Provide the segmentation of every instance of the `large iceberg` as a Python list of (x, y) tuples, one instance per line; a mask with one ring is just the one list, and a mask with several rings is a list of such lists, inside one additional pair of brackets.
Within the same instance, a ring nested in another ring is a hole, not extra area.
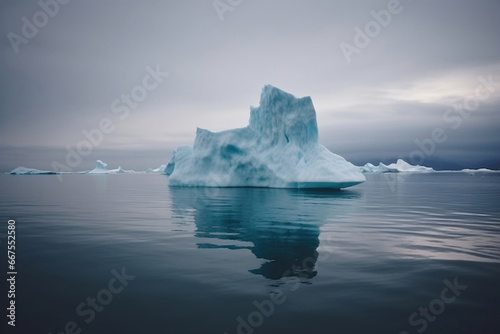
[(332, 188), (339, 189), (355, 185), (365, 181), (365, 177), (358, 168), (340, 156), (333, 153), (318, 143), (318, 130), (315, 110), (310, 97), (298, 98), (272, 86), (268, 85), (263, 88), (259, 107), (251, 107), (249, 126), (244, 128), (229, 130), (216, 133), (203, 129), (197, 129), (194, 147), (182, 146), (175, 150), (165, 170), (172, 186), (244, 187), (307, 188)]

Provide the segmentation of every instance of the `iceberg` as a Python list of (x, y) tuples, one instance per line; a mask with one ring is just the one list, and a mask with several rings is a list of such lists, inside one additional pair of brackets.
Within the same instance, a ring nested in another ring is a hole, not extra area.
[[(100, 160), (96, 160), (96, 167), (90, 171), (70, 171), (66, 172), (39, 170), (34, 168), (18, 167), (7, 173), (13, 175), (48, 175), (71, 174), (163, 174), (170, 175), (174, 172), (175, 162), (172, 158), (170, 163), (154, 169), (150, 168), (144, 171), (125, 170), (120, 166), (116, 169), (107, 170), (107, 164)], [(450, 170), (434, 170), (434, 168), (417, 165), (412, 165), (401, 159), (396, 162), (388, 165), (380, 163), (376, 166), (370, 163), (365, 164), (364, 166), (356, 167), (361, 173), (427, 173), (431, 172), (438, 173), (466, 173), (472, 175), (479, 173), (500, 173), (500, 170), (493, 170), (484, 168), (474, 169)], [(187, 146), (176, 149), (173, 154), (183, 154), (181, 151), (192, 152), (193, 148)]]
[(71, 174), (136, 174), (140, 173), (149, 174), (165, 174), (166, 165), (162, 165), (156, 169), (149, 168), (145, 171), (124, 170), (120, 165), (117, 169), (108, 170), (108, 165), (101, 160), (96, 160), (96, 167), (92, 170), (88, 171), (70, 171), (66, 172), (56, 171), (50, 171), (34, 169), (35, 168), (18, 167), (7, 173), (13, 175), (48, 175)]
[(299, 98), (267, 84), (262, 90), (259, 107), (251, 107), (249, 125), (243, 128), (228, 130), (216, 133), (205, 129), (197, 128), (194, 146), (182, 146), (175, 150), (165, 169), (171, 186), (241, 187), (304, 188), (331, 188), (338, 189), (353, 186), (366, 181), (365, 177), (358, 168), (340, 156), (331, 152), (318, 142), (318, 130), (315, 110), (310, 97)]
[(370, 163), (367, 163), (363, 166), (359, 167), (361, 172), (366, 173), (387, 173), (400, 172), (396, 169), (390, 168), (386, 165), (380, 162), (379, 165), (376, 166)]
[(87, 173), (92, 174), (108, 174), (109, 172), (109, 170), (107, 168), (107, 164), (101, 161), (102, 160), (97, 160), (96, 163), (96, 167), (92, 170)]
[(109, 173), (112, 174), (120, 174), (129, 173), (132, 171), (127, 171), (123, 170), (121, 166), (119, 166), (118, 169), (109, 170)]
[(390, 169), (395, 169), (399, 172), (416, 172), (425, 173), (432, 172), (436, 171), (433, 168), (424, 166), (416, 165), (412, 165), (408, 163), (402, 159), (398, 159), (396, 163), (392, 163), (387, 166)]
[(462, 172), (467, 173), (472, 175), (476, 173), (496, 173), (500, 172), (500, 170), (493, 170), (485, 168), (481, 168), (477, 169), (463, 169), (459, 171)]
[(165, 171), (166, 165), (161, 165), (161, 166), (155, 169), (149, 168), (143, 173), (151, 174), (155, 173), (156, 174), (165, 174)]
[(90, 174), (129, 174), (138, 173), (133, 170), (125, 170), (120, 166), (116, 169), (114, 169), (108, 170), (108, 165), (102, 161), (97, 159), (96, 163), (96, 167), (92, 170), (87, 173)]
[(58, 174), (57, 172), (40, 170), (31, 168), (19, 167), (18, 167), (8, 173), (12, 175), (53, 175)]
[(109, 174), (130, 174), (137, 173), (136, 171), (132, 170), (125, 170), (120, 166), (116, 169), (109, 170)]
[(378, 166), (368, 163), (363, 166), (359, 167), (360, 171), (364, 173), (396, 173), (403, 172), (422, 173), (435, 172), (434, 168), (424, 166), (416, 165), (412, 165), (408, 163), (402, 159), (398, 159), (396, 163), (392, 163), (388, 165), (386, 165), (380, 162)]

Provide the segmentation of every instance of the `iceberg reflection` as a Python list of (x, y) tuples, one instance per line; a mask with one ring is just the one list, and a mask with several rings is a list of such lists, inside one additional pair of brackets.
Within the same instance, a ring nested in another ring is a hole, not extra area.
[(258, 274), (270, 279), (276, 280), (286, 276), (298, 276), (302, 278), (313, 278), (317, 273), (315, 267), (319, 255), (318, 250), (320, 243), (320, 227), (327, 222), (332, 223), (337, 217), (358, 206), (361, 196), (358, 192), (346, 191), (274, 189), (250, 188), (178, 188), (170, 187), (173, 206), (172, 210), (177, 217), (192, 218), (196, 227), (194, 233), (196, 237), (214, 240), (210, 242), (201, 242), (196, 245), (200, 248), (248, 249), (259, 259), (267, 260), (258, 268), (248, 270), (254, 274)]

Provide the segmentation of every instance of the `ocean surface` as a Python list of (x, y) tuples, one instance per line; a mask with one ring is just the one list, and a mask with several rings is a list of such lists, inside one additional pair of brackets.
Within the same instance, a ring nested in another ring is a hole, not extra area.
[(4, 277), (1, 287), (2, 333), (206, 333), (210, 334), (305, 333), (500, 333), (500, 173), (452, 173), (402, 174), (368, 174), (366, 183), (342, 191), (239, 188), (172, 188), (164, 175), (65, 175), (61, 183), (55, 175), (31, 176), (0, 175), (1, 252), (3, 276), (7, 277), (7, 228), (9, 218), (16, 221), (16, 327), (6, 326), (7, 288)]

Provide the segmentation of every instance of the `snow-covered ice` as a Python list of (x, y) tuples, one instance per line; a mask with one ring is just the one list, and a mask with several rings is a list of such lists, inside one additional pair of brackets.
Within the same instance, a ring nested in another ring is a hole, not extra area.
[(318, 142), (318, 130), (315, 110), (310, 97), (298, 98), (267, 84), (262, 90), (259, 107), (251, 107), (249, 126), (243, 128), (223, 131), (216, 133), (203, 129), (197, 129), (194, 147), (183, 146), (175, 150), (164, 172), (169, 175), (170, 185), (177, 186), (244, 187), (311, 188), (343, 188), (355, 185), (365, 181), (365, 177), (358, 168), (340, 156), (332, 153)]

